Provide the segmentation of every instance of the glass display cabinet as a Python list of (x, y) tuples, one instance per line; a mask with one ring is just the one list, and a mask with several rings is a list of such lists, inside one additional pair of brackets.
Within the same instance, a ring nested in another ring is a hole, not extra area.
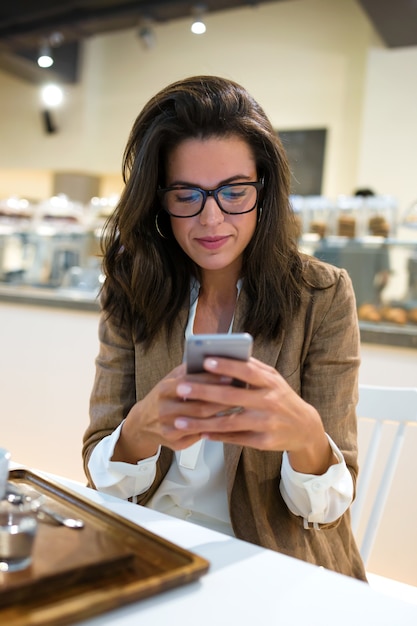
[[(395, 206), (390, 196), (369, 199), (341, 196), (334, 203), (323, 197), (292, 197), (292, 203), (299, 222), (299, 246), (302, 251), (347, 270), (352, 280), (357, 302), (362, 341), (417, 348), (417, 220), (413, 211), (406, 229), (401, 230), (397, 224)], [(114, 207), (103, 201), (97, 203), (95, 207), (75, 207), (65, 198), (57, 198), (54, 206), (50, 199), (34, 212), (24, 205), (6, 209), (0, 205), (0, 299), (47, 303), (52, 306), (66, 306), (98, 310), (97, 296), (103, 280), (100, 264), (100, 240), (104, 221)]]
[(55, 197), (39, 205), (33, 206), (26, 202), (15, 199), (0, 202), (0, 298), (26, 302), (38, 301), (52, 305), (97, 309), (97, 296), (103, 280), (100, 265), (100, 239), (105, 215), (98, 212), (86, 211), (84, 207), (71, 202), (65, 197)]
[(411, 347), (417, 347), (417, 211), (409, 210), (399, 224), (396, 203), (392, 196), (370, 196), (340, 196), (334, 201), (321, 197), (293, 197), (293, 207), (299, 222), (300, 234), (300, 248), (309, 254), (347, 270), (352, 280), (356, 296), (362, 341)]
[(356, 296), (362, 341), (417, 348), (417, 242), (372, 236), (357, 238), (334, 236), (322, 238), (316, 235), (307, 234), (301, 237), (300, 248), (307, 253), (339, 267), (345, 268), (351, 277)]

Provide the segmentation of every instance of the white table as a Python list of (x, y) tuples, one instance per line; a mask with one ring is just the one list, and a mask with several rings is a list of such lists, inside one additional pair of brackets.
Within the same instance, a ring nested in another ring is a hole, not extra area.
[(79, 626), (137, 626), (142, 623), (151, 626), (235, 626), (259, 626), (263, 624), (277, 624), (290, 626), (417, 626), (417, 606), (383, 595), (364, 583), (277, 553), (119, 499), (102, 494), (60, 476), (43, 474), (68, 488), (137, 523), (156, 534), (209, 560), (211, 564), (209, 572), (197, 581), (81, 622)]

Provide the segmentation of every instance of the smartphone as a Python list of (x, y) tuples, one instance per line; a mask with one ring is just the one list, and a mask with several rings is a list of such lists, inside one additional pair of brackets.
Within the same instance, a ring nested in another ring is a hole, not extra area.
[[(230, 334), (209, 334), (193, 335), (186, 340), (185, 353), (185, 357), (187, 369), (187, 373), (200, 373), (204, 371), (203, 364), (204, 359), (209, 356), (213, 356), (229, 358), (240, 360), (248, 360), (252, 353), (253, 339), (249, 333), (234, 333)], [(233, 381), (233, 385), (245, 385), (240, 381)]]

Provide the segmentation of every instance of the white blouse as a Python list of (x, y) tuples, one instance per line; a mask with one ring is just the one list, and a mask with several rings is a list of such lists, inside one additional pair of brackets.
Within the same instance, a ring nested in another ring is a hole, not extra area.
[[(184, 450), (175, 452), (171, 466), (156, 492), (146, 506), (167, 514), (193, 522), (227, 534), (233, 535), (227, 501), (223, 443), (201, 440)], [(317, 528), (319, 524), (333, 522), (346, 511), (353, 499), (353, 481), (342, 454), (332, 440), (328, 437), (332, 449), (338, 460), (337, 464), (332, 466), (321, 476), (299, 473), (293, 470), (289, 462), (288, 455), (284, 450), (281, 472), (280, 493), (291, 512), (304, 518), (304, 525)], [(133, 498), (149, 490), (155, 478), (157, 461), (161, 450), (154, 456), (134, 464), (111, 461), (124, 421), (112, 434), (102, 439), (93, 450), (88, 466), (96, 488), (100, 491), (124, 499)], [(198, 283), (192, 290), (189, 319), (186, 330), (186, 337), (192, 334), (198, 299)]]

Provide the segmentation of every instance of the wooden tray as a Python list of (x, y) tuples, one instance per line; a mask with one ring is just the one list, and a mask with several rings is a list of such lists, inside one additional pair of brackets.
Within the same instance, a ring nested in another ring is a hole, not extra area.
[(207, 572), (209, 565), (208, 561), (157, 536), (134, 523), (53, 482), (23, 468), (9, 472), (9, 480), (17, 486), (27, 486), (44, 495), (46, 506), (66, 515), (83, 519), (86, 525), (80, 530), (69, 529), (61, 525), (40, 522), (35, 540), (32, 566), (20, 572), (0, 573), (0, 623), (9, 626), (63, 626), (99, 614), (127, 603), (148, 597), (195, 580)]

